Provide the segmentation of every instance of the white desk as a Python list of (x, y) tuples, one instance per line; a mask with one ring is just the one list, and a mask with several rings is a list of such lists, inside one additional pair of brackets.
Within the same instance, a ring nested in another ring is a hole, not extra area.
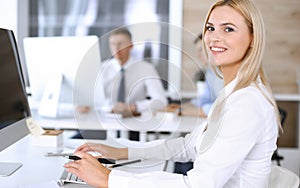
[(146, 139), (146, 133), (150, 131), (159, 132), (167, 132), (186, 133), (192, 131), (195, 127), (199, 125), (207, 119), (203, 118), (181, 116), (178, 116), (167, 113), (168, 114), (161, 114), (157, 116), (150, 116), (144, 113), (142, 116), (136, 117), (119, 119), (117, 118), (107, 118), (96, 112), (91, 112), (86, 114), (75, 114), (73, 118), (60, 118), (56, 119), (44, 118), (37, 116), (33, 114), (34, 119), (44, 128), (49, 129), (89, 130), (106, 130), (111, 137), (116, 138), (116, 130), (127, 131), (131, 130), (140, 132), (140, 140), (145, 143)]
[[(47, 157), (43, 156), (50, 150), (46, 147), (39, 147), (31, 145), (31, 135), (29, 135), (24, 138), (10, 147), (0, 153), (0, 162), (19, 162), (23, 163), (23, 166), (10, 176), (6, 177), (0, 177), (0, 187), (11, 188), (18, 188), (22, 185), (31, 185), (40, 183), (42, 184), (48, 182), (60, 180), (59, 179), (63, 171), (63, 165), (69, 160), (62, 157)], [(148, 171), (159, 170), (163, 170), (165, 161), (152, 161), (145, 161), (139, 164), (140, 168), (136, 168), (137, 162), (131, 169), (129, 165), (123, 168), (127, 171), (138, 172), (142, 170), (145, 172), (145, 165)], [(70, 184), (63, 187), (75, 187), (74, 184)], [(109, 141), (100, 141), (103, 143), (112, 143)], [(82, 143), (78, 143), (74, 145), (76, 147)], [(114, 142), (112, 145), (116, 146)], [(143, 168), (140, 167), (144, 166)]]
[(274, 97), (276, 101), (289, 101), (300, 102), (300, 94), (297, 93), (293, 94), (283, 94), (285, 93), (280, 94), (276, 93), (278, 94), (274, 94)]

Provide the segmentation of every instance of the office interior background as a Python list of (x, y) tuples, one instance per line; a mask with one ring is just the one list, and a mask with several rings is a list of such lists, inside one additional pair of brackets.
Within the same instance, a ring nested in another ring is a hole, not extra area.
[[(0, 0), (0, 16), (1, 14), (0, 26), (6, 28), (14, 30), (19, 45), (21, 58), (23, 63), (25, 62), (23, 53), (22, 44), (23, 38), (31, 36), (87, 35), (91, 34), (100, 36), (116, 27), (128, 24), (133, 24), (147, 22), (169, 22), (175, 26), (182, 29), (180, 35), (175, 35), (177, 44), (181, 46), (182, 53), (177, 57), (178, 65), (185, 74), (181, 74), (175, 71), (174, 80), (177, 87), (182, 91), (188, 93), (196, 92), (196, 87), (186, 75), (193, 75), (200, 65), (196, 63), (193, 42), (194, 38), (202, 29), (202, 24), (209, 6), (214, 1), (210, 0), (141, 0), (137, 1), (131, 0), (50, 0)], [(271, 84), (272, 89), (275, 94), (299, 94), (300, 88), (300, 0), (275, 0), (271, 1), (267, 0), (255, 0), (263, 15), (265, 21), (267, 38), (266, 51), (264, 60), (266, 72)], [(288, 166), (299, 175), (300, 154), (299, 137), (299, 101), (289, 100), (291, 101), (278, 101), (278, 105), (287, 111), (288, 115), (284, 127), (284, 133), (279, 139), (278, 144), (285, 156), (285, 160)], [(159, 35), (152, 35), (155, 37), (172, 39), (170, 28), (166, 28), (160, 27), (157, 32)], [(172, 58), (165, 45), (161, 45), (157, 53), (157, 57), (168, 58)], [(87, 9), (90, 11), (85, 16), (90, 18), (90, 22), (86, 20), (85, 27), (76, 25), (80, 15), (84, 14)], [(159, 67), (160, 74), (167, 76), (169, 67)], [(107, 57), (108, 52), (103, 52), (103, 58)], [(140, 15), (149, 15), (149, 17), (140, 17)], [(298, 167), (293, 167), (293, 164), (298, 164)], [(65, 24), (67, 19), (70, 26)], [(26, 66), (24, 63), (24, 68), (26, 73)], [(171, 3), (174, 7), (170, 8)], [(175, 12), (173, 8), (177, 8)]]

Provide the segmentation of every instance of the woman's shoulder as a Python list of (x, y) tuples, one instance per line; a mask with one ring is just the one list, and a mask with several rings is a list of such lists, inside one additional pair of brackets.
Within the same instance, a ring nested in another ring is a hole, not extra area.
[(264, 107), (268, 106), (272, 106), (272, 104), (270, 102), (270, 97), (271, 95), (264, 86), (258, 86), (254, 84), (252, 84), (244, 88), (242, 88), (232, 93), (232, 97), (229, 97), (229, 100), (232, 101), (238, 101), (246, 105), (248, 106), (246, 107), (253, 107), (264, 106)]

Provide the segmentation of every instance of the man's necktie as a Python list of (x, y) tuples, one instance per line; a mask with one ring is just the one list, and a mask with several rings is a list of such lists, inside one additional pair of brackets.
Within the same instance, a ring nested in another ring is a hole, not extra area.
[(125, 100), (125, 72), (124, 68), (121, 68), (120, 73), (121, 71), (121, 77), (119, 86), (118, 95), (118, 102), (123, 102), (124, 104)]

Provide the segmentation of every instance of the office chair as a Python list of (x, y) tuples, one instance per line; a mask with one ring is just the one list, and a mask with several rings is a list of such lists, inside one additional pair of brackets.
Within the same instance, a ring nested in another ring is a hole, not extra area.
[(272, 164), (269, 180), (269, 188), (298, 188), (299, 186), (299, 178), (296, 174), (289, 170), (279, 166), (273, 165)]
[[(272, 157), (272, 161), (275, 160), (276, 160), (278, 166), (281, 166), (280, 161), (284, 159), (284, 157), (278, 154), (278, 149), (276, 149), (273, 154)], [(286, 110), (282, 109), (283, 108), (278, 107), (279, 112), (281, 121), (281, 125), (283, 126), (287, 116), (287, 114)]]

